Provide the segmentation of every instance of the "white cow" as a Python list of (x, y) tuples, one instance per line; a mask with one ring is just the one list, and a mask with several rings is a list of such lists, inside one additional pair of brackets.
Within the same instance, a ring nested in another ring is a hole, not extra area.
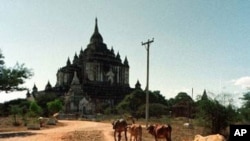
[(218, 134), (210, 135), (206, 136), (202, 136), (198, 134), (198, 135), (195, 136), (194, 141), (226, 141), (224, 137), (222, 135)]

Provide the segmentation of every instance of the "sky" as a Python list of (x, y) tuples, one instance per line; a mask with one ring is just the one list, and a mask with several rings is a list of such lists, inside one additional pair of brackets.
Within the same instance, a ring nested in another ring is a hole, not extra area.
[[(72, 60), (75, 54), (79, 54), (81, 48), (84, 50), (90, 42), (90, 38), (94, 31), (95, 17), (98, 21), (99, 31), (103, 38), (109, 49), (113, 47), (115, 53), (119, 53), (123, 61), (126, 56), (129, 62), (130, 70), (129, 82), (132, 88), (138, 79), (144, 89), (146, 85), (146, 49), (141, 43), (154, 38), (154, 42), (150, 46), (149, 90), (159, 90), (167, 99), (173, 98), (180, 92), (186, 92), (195, 99), (206, 89), (209, 96), (220, 99), (223, 97), (230, 96), (223, 100), (224, 104), (230, 100), (234, 104), (239, 104), (239, 98), (246, 92), (250, 86), (250, 19), (249, 15), (250, 11), (250, 2), (245, 0), (238, 1), (234, 0), (228, 1), (211, 0), (207, 1), (201, 0), (128, 0), (124, 1), (110, 0), (35, 0), (1, 0), (0, 9), (0, 48), (5, 58), (6, 66), (11, 67), (17, 63), (22, 64), (23, 63), (34, 72), (34, 76), (30, 79), (26, 80), (25, 86), (31, 89), (35, 83), (39, 90), (43, 90), (48, 81), (54, 86), (56, 82), (56, 73), (59, 68), (65, 66), (68, 57)], [(20, 97), (25, 97), (26, 92), (19, 93), (1, 93), (0, 98), (0, 102), (6, 101)]]

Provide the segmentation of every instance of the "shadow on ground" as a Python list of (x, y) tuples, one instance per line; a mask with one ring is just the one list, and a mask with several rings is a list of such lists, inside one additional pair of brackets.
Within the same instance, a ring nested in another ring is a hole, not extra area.
[(0, 133), (0, 139), (3, 138), (17, 137), (24, 136), (22, 137), (33, 135), (37, 134), (36, 133), (28, 132), (11, 132), (9, 133)]

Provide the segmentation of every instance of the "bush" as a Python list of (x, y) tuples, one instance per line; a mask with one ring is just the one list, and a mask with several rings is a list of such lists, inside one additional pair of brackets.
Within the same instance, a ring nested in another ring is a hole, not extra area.
[(47, 103), (47, 107), (49, 111), (49, 112), (51, 115), (55, 113), (60, 111), (61, 110), (63, 106), (62, 102), (58, 99), (55, 100)]
[(29, 116), (32, 117), (39, 117), (37, 116), (41, 115), (42, 111), (42, 108), (34, 101), (30, 103), (29, 112)]
[[(153, 104), (149, 104), (149, 117), (155, 117), (159, 118), (163, 115), (167, 115), (169, 112), (168, 113), (169, 109), (167, 106), (166, 106), (162, 104), (156, 103), (151, 103)], [(139, 107), (137, 112), (136, 114), (140, 117), (144, 117), (145, 115), (145, 104)]]

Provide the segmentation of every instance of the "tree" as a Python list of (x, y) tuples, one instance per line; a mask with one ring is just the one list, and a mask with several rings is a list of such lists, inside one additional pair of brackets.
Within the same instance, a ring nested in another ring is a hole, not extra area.
[[(149, 111), (150, 117), (156, 117), (158, 118), (162, 116), (162, 115), (166, 115), (169, 114), (169, 108), (166, 106), (162, 104), (158, 103), (153, 103), (149, 104)], [(140, 117), (144, 117), (145, 115), (145, 104), (144, 104), (140, 106), (137, 111), (137, 115)]]
[(243, 97), (244, 98), (241, 98), (244, 102), (241, 108), (240, 107), (240, 112), (242, 117), (245, 122), (250, 122), (250, 92), (248, 92), (244, 94)]
[(193, 99), (185, 92), (180, 92), (176, 95), (175, 99), (175, 103), (180, 103), (178, 102), (186, 101), (190, 103), (193, 103)]
[[(138, 110), (143, 104), (145, 109), (146, 97), (146, 92), (139, 89), (137, 89), (130, 94), (125, 97), (116, 107), (117, 110), (119, 114), (124, 113), (129, 113), (133, 115), (133, 116), (137, 116), (138, 114)], [(156, 105), (159, 107), (163, 107), (168, 105), (168, 103), (164, 96), (163, 97), (160, 93), (160, 91), (156, 91), (152, 92), (150, 90), (149, 95), (149, 103), (154, 105), (155, 106), (154, 104), (160, 104), (161, 106)], [(145, 112), (145, 110), (140, 110), (143, 112)], [(158, 113), (161, 114), (167, 114), (165, 113)], [(140, 113), (140, 115), (143, 115), (143, 113)], [(163, 111), (162, 109), (161, 111)]]
[(29, 112), (29, 113), (31, 117), (35, 117), (39, 116), (42, 112), (42, 108), (34, 101), (30, 103)]
[(20, 109), (19, 105), (11, 105), (11, 109), (10, 109), (12, 116), (13, 114), (13, 118), (14, 120), (13, 125), (17, 126), (20, 125), (17, 121), (17, 115), (21, 113), (21, 107)]
[(140, 105), (145, 104), (145, 92), (141, 90), (136, 90), (134, 91), (130, 94), (125, 97), (116, 107), (117, 110), (119, 114), (127, 112), (133, 115), (137, 110)]
[(12, 114), (11, 111), (11, 105), (18, 105), (18, 108), (19, 106), (22, 110), (20, 114), (23, 115), (25, 115), (27, 113), (30, 102), (25, 99), (18, 98), (20, 99), (16, 99), (5, 102), (0, 105), (0, 116), (8, 116)]
[(56, 94), (55, 93), (51, 93), (50, 92), (40, 95), (37, 96), (36, 99), (37, 104), (43, 108), (43, 111), (42, 116), (49, 116), (49, 110), (47, 104), (49, 102), (53, 101), (57, 98), (58, 98)]
[(0, 67), (4, 65), (4, 60), (3, 59), (4, 57), (0, 49)]
[(26, 68), (24, 65), (24, 64), (19, 65), (18, 63), (12, 68), (8, 68), (5, 66), (4, 57), (1, 51), (0, 49), (0, 92), (3, 91), (7, 92), (16, 91), (26, 90), (27, 89), (19, 86), (25, 83), (25, 79), (29, 79), (33, 74), (30, 69)]
[(55, 100), (47, 103), (47, 106), (50, 114), (53, 114), (60, 111), (61, 109), (62, 111), (63, 106), (62, 102), (58, 99)]
[(232, 113), (233, 110), (231, 106), (226, 107), (221, 104), (216, 100), (212, 100), (208, 98), (207, 98), (197, 101), (197, 103), (196, 116), (199, 120), (201, 124), (209, 129), (211, 133), (217, 133), (223, 129), (225, 129), (233, 119), (234, 118), (230, 116), (234, 113)]

